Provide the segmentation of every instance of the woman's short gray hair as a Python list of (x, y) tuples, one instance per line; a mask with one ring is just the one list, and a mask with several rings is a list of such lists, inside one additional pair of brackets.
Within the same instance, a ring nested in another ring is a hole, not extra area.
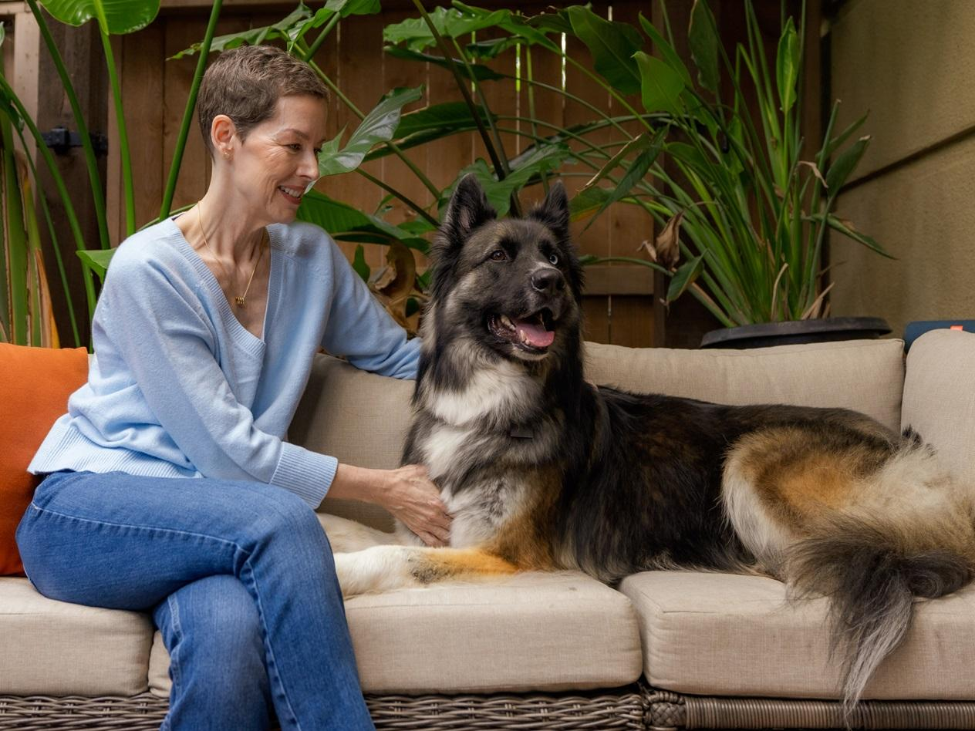
[(325, 86), (308, 64), (273, 46), (257, 45), (240, 47), (221, 53), (204, 74), (198, 97), (198, 118), (205, 143), (212, 156), (214, 152), (210, 135), (213, 119), (220, 114), (226, 115), (233, 121), (242, 140), (252, 128), (273, 116), (278, 99), (285, 96), (311, 96), (326, 100), (329, 95)]

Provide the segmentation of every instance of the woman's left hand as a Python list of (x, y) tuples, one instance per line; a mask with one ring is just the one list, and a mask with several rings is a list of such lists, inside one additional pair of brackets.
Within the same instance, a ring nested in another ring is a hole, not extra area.
[(440, 492), (436, 485), (429, 479), (426, 468), (420, 465), (408, 465), (397, 469), (388, 471), (387, 476), (388, 481), (382, 503), (385, 508), (430, 546), (439, 547), (449, 544), (451, 518), (440, 498)]

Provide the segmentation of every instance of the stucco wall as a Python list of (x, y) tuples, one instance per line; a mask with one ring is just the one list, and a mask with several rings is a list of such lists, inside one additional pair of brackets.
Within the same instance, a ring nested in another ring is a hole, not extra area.
[(871, 144), (860, 165), (852, 189), (839, 198), (836, 212), (876, 239), (898, 260), (887, 261), (839, 235), (832, 236), (833, 315), (876, 315), (886, 318), (899, 335), (908, 321), (926, 319), (975, 318), (975, 2), (968, 0), (852, 0), (844, 5), (830, 26), (832, 97), (842, 101), (838, 130), (869, 111), (862, 133), (871, 135)]

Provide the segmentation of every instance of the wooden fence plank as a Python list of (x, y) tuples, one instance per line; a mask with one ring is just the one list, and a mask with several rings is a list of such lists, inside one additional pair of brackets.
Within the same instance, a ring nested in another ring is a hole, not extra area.
[[(341, 21), (338, 30), (338, 86), (363, 114), (368, 114), (387, 90), (383, 86), (382, 31), (385, 15), (352, 16)], [(351, 204), (368, 214), (374, 213), (385, 192), (358, 174), (352, 173), (331, 178), (323, 183), (325, 191), (332, 197)], [(356, 129), (361, 120), (342, 103), (336, 114), (339, 130), (346, 126), (348, 135)], [(372, 267), (384, 263), (383, 247), (365, 245), (366, 260)], [(363, 164), (363, 170), (378, 178), (383, 175), (383, 159)]]
[(125, 73), (121, 81), (125, 118), (129, 142), (135, 200), (135, 228), (139, 227), (158, 216), (165, 180), (160, 172), (165, 164), (164, 151), (166, 96), (175, 87), (164, 82), (165, 34), (168, 25), (155, 23), (136, 34), (124, 36), (123, 45)]

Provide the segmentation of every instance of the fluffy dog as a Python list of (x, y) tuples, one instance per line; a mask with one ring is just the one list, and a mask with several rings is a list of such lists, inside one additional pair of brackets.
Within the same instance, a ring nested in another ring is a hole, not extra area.
[[(472, 580), (527, 570), (578, 569), (608, 584), (642, 570), (682, 568), (770, 575), (787, 582), (795, 595), (827, 595), (831, 598), (833, 638), (845, 656), (844, 697), (852, 707), (876, 667), (903, 639), (911, 621), (914, 597), (934, 598), (956, 590), (972, 580), (975, 552), (972, 492), (956, 484), (938, 468), (932, 451), (914, 433), (896, 434), (865, 415), (846, 410), (765, 405), (734, 407), (659, 395), (634, 395), (584, 381), (581, 318), (582, 271), (569, 236), (568, 202), (562, 186), (556, 183), (542, 205), (522, 219), (499, 220), (471, 175), (459, 183), (434, 247), (432, 296), (422, 324), (422, 354), (414, 398), (414, 415), (402, 462), (426, 465), (454, 519), (449, 548), (425, 548), (402, 526), (396, 532), (401, 545), (381, 545), (335, 555), (340, 582), (347, 595), (455, 579)], [(390, 537), (331, 518), (327, 529), (336, 551), (362, 548)]]

